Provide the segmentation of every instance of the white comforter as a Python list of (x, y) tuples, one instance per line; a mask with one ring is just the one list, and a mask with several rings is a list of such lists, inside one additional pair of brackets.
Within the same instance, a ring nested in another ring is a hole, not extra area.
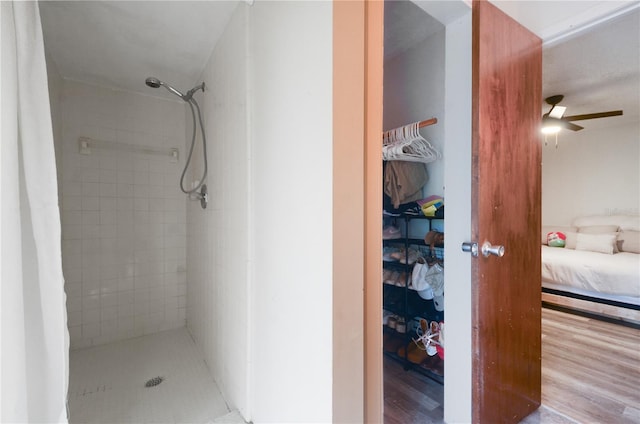
[(557, 285), (568, 286), (591, 292), (625, 296), (640, 297), (640, 254), (621, 252), (612, 255), (594, 252), (550, 247), (543, 244), (542, 249), (542, 282), (549, 282)]

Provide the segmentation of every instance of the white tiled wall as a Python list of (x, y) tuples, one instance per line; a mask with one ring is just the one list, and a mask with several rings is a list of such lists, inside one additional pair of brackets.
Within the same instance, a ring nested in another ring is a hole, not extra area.
[[(249, 7), (241, 3), (226, 28), (203, 72), (202, 78), (208, 87), (205, 93), (198, 93), (195, 97), (203, 108), (208, 142), (209, 175), (207, 179), (211, 202), (204, 211), (198, 202), (188, 202), (188, 327), (229, 404), (248, 418), (248, 384), (249, 324), (248, 319), (249, 297), (247, 275), (249, 252), (249, 144), (247, 128), (247, 97), (246, 16)], [(194, 177), (201, 175), (202, 151), (198, 147), (195, 151)]]
[[(100, 344), (186, 325), (186, 201), (177, 184), (183, 165), (185, 138), (185, 103), (172, 101), (65, 80), (61, 104), (63, 120), (62, 207), (63, 264), (67, 297), (68, 321), (72, 348)], [(179, 148), (181, 158), (178, 163), (172, 163), (169, 156), (124, 150), (121, 145), (108, 148), (92, 148), (91, 155), (80, 155), (78, 145), (79, 136), (129, 145)]]

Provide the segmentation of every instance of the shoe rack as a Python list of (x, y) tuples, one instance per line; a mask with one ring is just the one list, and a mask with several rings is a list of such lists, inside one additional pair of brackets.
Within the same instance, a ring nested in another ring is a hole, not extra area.
[(395, 261), (383, 260), (383, 302), (384, 314), (386, 318), (383, 324), (383, 344), (384, 354), (402, 363), (404, 369), (418, 372), (442, 384), (444, 383), (444, 361), (438, 354), (431, 356), (427, 354), (426, 350), (422, 350), (419, 343), (413, 341), (419, 338), (416, 330), (420, 325), (419, 319), (424, 319), (429, 323), (434, 322), (444, 322), (444, 311), (436, 310), (433, 300), (426, 300), (419, 296), (417, 291), (410, 287), (412, 273), (415, 263), (410, 260), (410, 249), (420, 251), (429, 264), (437, 261), (443, 266), (444, 258), (444, 244), (436, 245), (432, 252), (423, 239), (411, 238), (410, 233), (411, 222), (428, 220), (428, 230), (432, 231), (432, 221), (439, 220), (443, 222), (444, 218), (409, 215), (402, 215), (395, 217), (385, 217), (386, 221), (391, 220), (396, 227), (404, 229), (402, 238), (383, 239), (383, 246), (388, 249), (404, 249), (404, 259)]

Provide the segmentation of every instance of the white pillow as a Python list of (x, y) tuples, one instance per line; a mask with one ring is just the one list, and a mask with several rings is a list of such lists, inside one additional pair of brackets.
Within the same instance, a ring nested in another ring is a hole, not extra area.
[(640, 216), (624, 216), (619, 222), (618, 224), (621, 230), (638, 231), (640, 231)]
[(593, 234), (577, 233), (577, 237), (575, 250), (591, 251), (608, 254), (613, 254), (617, 238), (617, 233), (603, 234)]
[[(617, 225), (592, 225), (590, 226), (584, 226), (578, 227), (578, 232), (588, 234), (607, 234), (616, 233), (619, 228)], [(614, 253), (620, 253), (617, 242), (614, 246)]]
[(578, 226), (578, 232), (582, 233), (593, 234), (600, 234), (613, 233), (618, 231), (618, 225), (592, 225), (588, 226)]
[(600, 215), (598, 216), (587, 216), (575, 218), (572, 225), (579, 227), (585, 226), (602, 225), (617, 225), (623, 230), (629, 230), (640, 231), (640, 215)]
[(572, 232), (566, 232), (565, 234), (566, 238), (565, 243), (565, 249), (576, 249), (577, 239), (577, 234), (579, 233), (575, 232), (571, 231)]
[(619, 233), (617, 242), (619, 250), (623, 252), (627, 252), (636, 253), (640, 254), (640, 232), (636, 231), (623, 231)]

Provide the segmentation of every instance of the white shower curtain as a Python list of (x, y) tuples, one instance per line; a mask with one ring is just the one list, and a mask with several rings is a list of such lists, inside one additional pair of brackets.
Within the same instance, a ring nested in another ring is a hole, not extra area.
[(65, 298), (61, 259), (61, 230), (58, 205), (56, 169), (43, 40), (38, 6), (37, 2), (13, 2), (1, 1), (0, 5), (1, 25), (1, 80), (0, 84), (2, 137), (0, 153), (1, 219), (1, 269), (1, 332), (0, 367), (1, 379), (0, 422), (44, 422), (48, 423), (67, 422), (66, 399), (68, 380), (68, 334), (66, 324)]

